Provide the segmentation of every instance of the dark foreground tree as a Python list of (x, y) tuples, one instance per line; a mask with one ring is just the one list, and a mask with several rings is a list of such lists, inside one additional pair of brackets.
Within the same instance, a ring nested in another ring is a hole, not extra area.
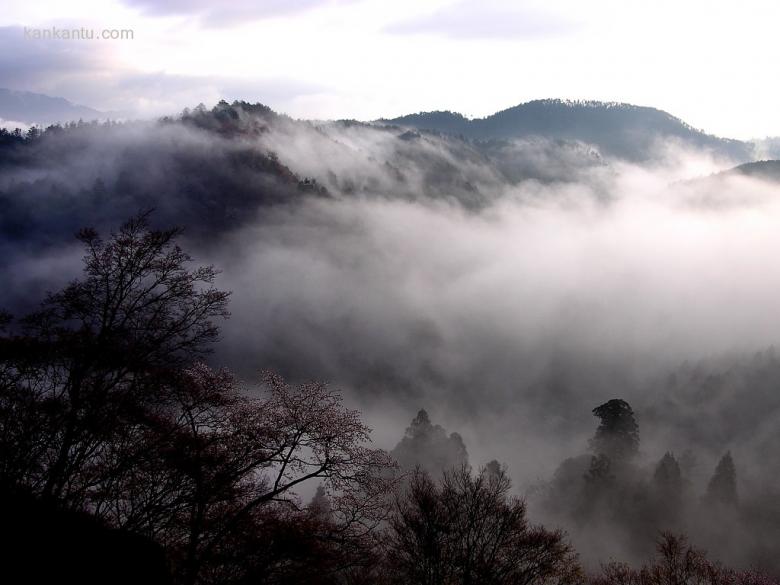
[(0, 484), (22, 484), (40, 496), (81, 507), (117, 469), (129, 463), (117, 454), (116, 446), (127, 439), (156, 398), (159, 372), (181, 366), (208, 349), (219, 333), (213, 319), (226, 317), (228, 293), (212, 288), (217, 271), (212, 267), (189, 268), (191, 258), (174, 243), (181, 230), (151, 230), (144, 214), (126, 223), (106, 242), (92, 230), (82, 230), (78, 237), (85, 247), (84, 277), (45, 299), (40, 310), (15, 325), (0, 342), (0, 458)]
[[(41, 310), (17, 323), (0, 318), (0, 494), (20, 494), (49, 509), (88, 514), (99, 524), (162, 546), (178, 583), (258, 583), (315, 582), (330, 583), (370, 562), (368, 552), (372, 530), (384, 515), (389, 457), (368, 447), (369, 431), (356, 412), (344, 407), (339, 395), (320, 382), (291, 387), (275, 374), (266, 374), (252, 396), (227, 371), (215, 371), (196, 361), (219, 333), (213, 319), (226, 316), (227, 293), (212, 288), (216, 272), (212, 267), (189, 268), (190, 258), (174, 243), (179, 230), (151, 231), (144, 215), (129, 221), (105, 243), (90, 229), (79, 234), (86, 248), (85, 276), (45, 299)], [(307, 482), (323, 483), (330, 501), (329, 514), (315, 513), (305, 508), (293, 491)]]
[(561, 532), (548, 530), (528, 524), (524, 501), (509, 495), (510, 481), (504, 469), (483, 469), (474, 476), (467, 466), (444, 473), (443, 481), (439, 485), (423, 472), (415, 471), (404, 494), (397, 498), (386, 540), (388, 571), (397, 583), (428, 585), (453, 584), (512, 584), (573, 583), (578, 581), (580, 574), (576, 558)]
[[(185, 583), (205, 582), (230, 583), (240, 568), (248, 572), (254, 571), (246, 541), (262, 548), (262, 534), (275, 534), (267, 526), (280, 527), (294, 524), (317, 525), (319, 531), (330, 531), (330, 542), (357, 548), (384, 516), (384, 497), (389, 484), (380, 473), (392, 465), (384, 452), (366, 447), (370, 431), (361, 421), (358, 412), (343, 407), (340, 395), (321, 383), (307, 383), (293, 388), (275, 374), (265, 373), (259, 399), (248, 396), (227, 371), (214, 371), (201, 363), (184, 371), (171, 385), (166, 402), (149, 428), (147, 439), (149, 459), (117, 483), (115, 495), (106, 501), (105, 514), (114, 513), (113, 523), (152, 535), (170, 551)], [(330, 496), (330, 514), (318, 523), (313, 514), (305, 514), (294, 489), (305, 482), (322, 482)], [(335, 560), (331, 570), (340, 568)]]

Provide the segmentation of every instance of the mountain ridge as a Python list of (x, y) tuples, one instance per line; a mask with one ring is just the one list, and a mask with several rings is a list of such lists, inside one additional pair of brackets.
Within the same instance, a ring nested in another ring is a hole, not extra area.
[(108, 114), (87, 106), (72, 103), (66, 98), (27, 91), (15, 90), (0, 87), (0, 119), (32, 125), (61, 123), (83, 119), (89, 120), (106, 118)]
[[(447, 110), (420, 112), (392, 118), (381, 118), (369, 123), (373, 125), (397, 126), (418, 131), (431, 131), (477, 141), (512, 140), (534, 137), (579, 142), (596, 146), (601, 154), (636, 162), (643, 162), (663, 157), (663, 147), (671, 142), (709, 152), (738, 164), (757, 159), (757, 143), (720, 137), (707, 133), (660, 109), (615, 101), (581, 100), (567, 100), (548, 98), (525, 102), (480, 118), (469, 118), (460, 113)], [(106, 119), (111, 114), (73, 103), (66, 99), (38, 93), (0, 88), (0, 120), (31, 125), (44, 125), (80, 120)]]
[(780, 160), (769, 159), (750, 162), (739, 165), (733, 168), (716, 174), (715, 177), (724, 177), (743, 176), (773, 182), (780, 182)]
[(436, 131), (477, 140), (509, 139), (539, 136), (555, 139), (577, 140), (599, 146), (604, 153), (632, 160), (647, 160), (649, 152), (658, 148), (658, 144), (673, 139), (693, 147), (709, 149), (715, 154), (726, 156), (738, 162), (746, 162), (753, 159), (754, 144), (748, 142), (715, 136), (707, 133), (660, 109), (618, 102), (604, 102), (593, 100), (572, 101), (551, 98), (530, 101), (513, 106), (484, 117), (470, 119), (456, 112), (442, 110), (412, 114), (389, 119), (381, 118), (375, 123)]

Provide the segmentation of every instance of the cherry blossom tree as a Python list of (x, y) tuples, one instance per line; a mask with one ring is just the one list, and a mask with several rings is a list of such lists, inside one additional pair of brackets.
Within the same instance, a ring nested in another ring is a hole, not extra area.
[(327, 528), (331, 542), (355, 544), (369, 535), (384, 516), (386, 495), (392, 481), (384, 472), (394, 464), (384, 452), (369, 447), (370, 429), (360, 420), (359, 413), (344, 407), (341, 396), (322, 383), (312, 382), (290, 387), (278, 374), (263, 373), (260, 397), (252, 397), (227, 370), (216, 371), (199, 362), (169, 382), (166, 400), (151, 420), (141, 449), (148, 454), (144, 465), (134, 466), (102, 501), (97, 510), (109, 516), (114, 524), (145, 533), (166, 545), (181, 570), (184, 584), (201, 581), (205, 569), (216, 582), (224, 578), (218, 569), (236, 546), (236, 535), (262, 530), (259, 525), (296, 513), (299, 521), (309, 522), (296, 491), (299, 486), (321, 482), (329, 497), (331, 518)]

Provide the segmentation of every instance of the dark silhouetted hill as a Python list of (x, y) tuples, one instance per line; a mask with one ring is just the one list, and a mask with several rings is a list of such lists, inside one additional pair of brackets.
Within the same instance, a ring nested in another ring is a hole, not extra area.
[[(718, 190), (722, 189), (723, 184), (726, 180), (742, 177), (747, 177), (771, 183), (780, 182), (780, 160), (764, 160), (741, 164), (732, 168), (707, 176), (697, 178), (682, 182), (682, 184), (694, 187), (703, 187), (710, 190), (714, 189)], [(719, 191), (712, 191), (716, 193)]]
[(575, 140), (597, 145), (604, 154), (640, 162), (654, 158), (662, 141), (674, 140), (691, 147), (710, 150), (715, 154), (741, 161), (751, 160), (753, 144), (710, 135), (661, 110), (627, 104), (590, 101), (573, 102), (554, 99), (527, 102), (483, 118), (470, 120), (457, 113), (438, 111), (408, 115), (393, 119), (379, 120), (383, 123), (442, 132), (480, 140), (522, 138), (537, 136), (553, 139)]
[(780, 182), (780, 160), (767, 160), (754, 162), (739, 165), (726, 173), (733, 174), (737, 174), (756, 178), (764, 180)]
[(59, 508), (53, 502), (47, 503), (25, 494), (1, 490), (0, 513), (2, 520), (0, 531), (0, 547), (3, 557), (3, 571), (8, 583), (44, 584), (49, 583), (75, 583), (81, 585), (134, 585), (143, 583), (149, 585), (170, 585), (171, 581), (166, 558), (162, 548), (146, 537), (126, 531), (106, 527), (96, 518), (88, 514)]

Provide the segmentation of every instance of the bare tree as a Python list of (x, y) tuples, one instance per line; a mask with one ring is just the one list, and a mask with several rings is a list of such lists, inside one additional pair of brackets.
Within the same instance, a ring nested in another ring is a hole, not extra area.
[(581, 574), (574, 554), (561, 533), (528, 524), (524, 501), (509, 495), (511, 484), (504, 468), (482, 469), (474, 476), (468, 467), (446, 472), (439, 486), (420, 470), (414, 474), (405, 493), (397, 500), (388, 535), (388, 562), (400, 582), (426, 584), (496, 584), (573, 583), (578, 581)]
[[(282, 535), (308, 536), (309, 559), (318, 559), (320, 576), (359, 566), (358, 551), (368, 550), (375, 526), (384, 518), (392, 461), (385, 453), (368, 447), (369, 431), (356, 411), (343, 407), (341, 396), (320, 382), (291, 386), (274, 373), (264, 373), (259, 391), (251, 394), (225, 370), (216, 371), (196, 361), (219, 336), (214, 319), (226, 317), (228, 294), (212, 287), (218, 271), (211, 267), (188, 268), (191, 258), (174, 243), (180, 230), (150, 230), (145, 214), (130, 220), (105, 243), (90, 229), (78, 235), (86, 249), (85, 276), (46, 298), (40, 310), (14, 326), (4, 313), (0, 321), (0, 489), (15, 489), (60, 507), (88, 512), (111, 526), (141, 534), (163, 545), (180, 583), (238, 583), (265, 567), (288, 567), (294, 547), (278, 546)], [(294, 490), (307, 482), (322, 483), (329, 501), (329, 513), (317, 516), (302, 505)], [(262, 550), (270, 539), (269, 554), (253, 556), (252, 549)], [(289, 567), (274, 574), (290, 576)]]
[(659, 537), (656, 547), (657, 554), (653, 562), (636, 569), (624, 563), (612, 562), (603, 566), (601, 574), (591, 579), (591, 585), (777, 585), (777, 581), (757, 572), (732, 570), (707, 559), (705, 552), (690, 546), (686, 537), (664, 531)]
[(45, 299), (40, 310), (22, 320), (1, 343), (0, 372), (3, 394), (0, 409), (0, 433), (4, 451), (26, 447), (27, 465), (4, 471), (4, 481), (22, 483), (44, 497), (67, 502), (76, 507), (84, 505), (90, 493), (106, 478), (102, 477), (112, 466), (107, 459), (116, 453), (115, 433), (126, 433), (154, 398), (158, 372), (187, 362), (208, 349), (208, 344), (216, 340), (219, 332), (213, 319), (227, 317), (227, 293), (212, 287), (217, 271), (212, 267), (187, 268), (191, 259), (175, 242), (181, 230), (151, 230), (145, 213), (130, 220), (106, 242), (93, 230), (82, 230), (77, 237), (85, 245), (84, 277)]

